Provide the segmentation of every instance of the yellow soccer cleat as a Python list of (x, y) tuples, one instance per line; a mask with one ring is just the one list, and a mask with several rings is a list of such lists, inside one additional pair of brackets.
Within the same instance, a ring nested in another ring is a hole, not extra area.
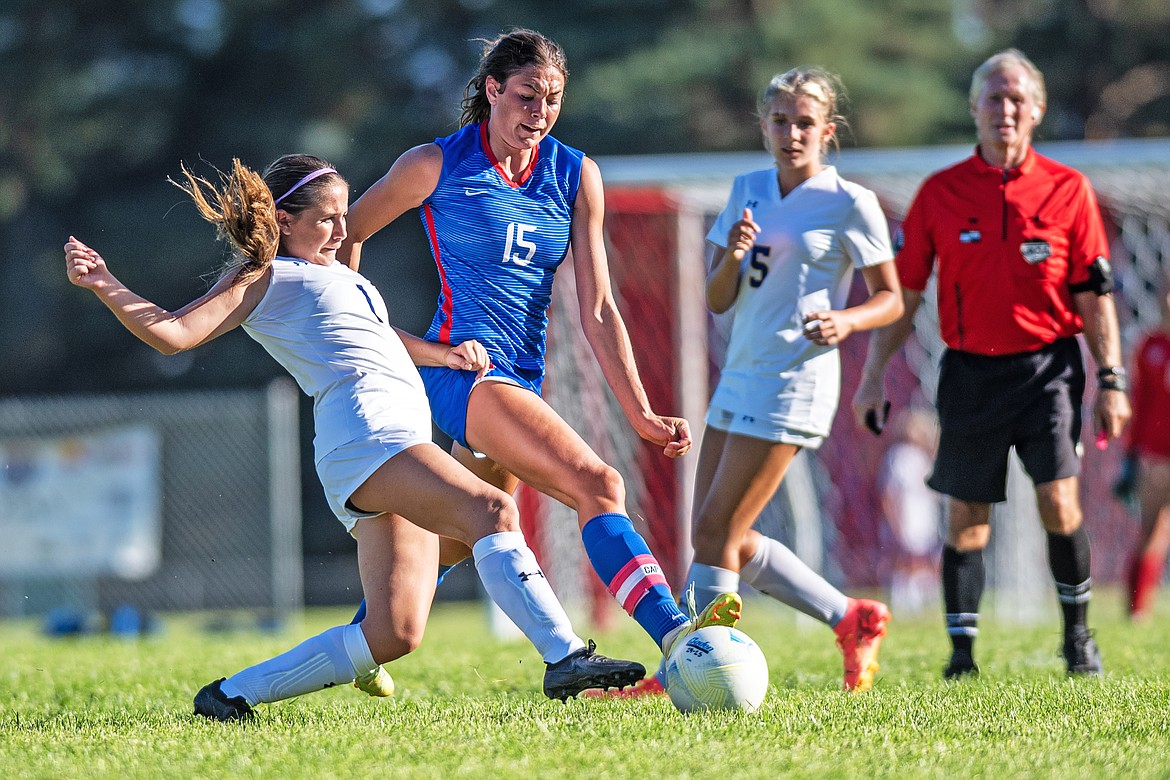
[(693, 587), (687, 591), (688, 608), (693, 616), (689, 621), (668, 633), (663, 640), (664, 658), (669, 659), (674, 649), (683, 639), (701, 628), (712, 626), (734, 627), (739, 621), (742, 611), (742, 599), (737, 592), (727, 592), (720, 594), (710, 601), (701, 613), (696, 614), (693, 591)]
[(380, 664), (375, 669), (356, 677), (354, 681), (354, 687), (374, 697), (391, 697), (394, 693), (395, 685), (391, 676)]

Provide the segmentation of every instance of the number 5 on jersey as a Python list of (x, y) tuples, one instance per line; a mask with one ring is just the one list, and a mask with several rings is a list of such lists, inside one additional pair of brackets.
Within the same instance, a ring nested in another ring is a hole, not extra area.
[(506, 243), (502, 260), (505, 263), (512, 262), (520, 266), (525, 266), (530, 264), (537, 248), (534, 242), (526, 238), (526, 234), (536, 232), (536, 226), (517, 222), (510, 222), (507, 227)]
[(749, 265), (752, 274), (748, 280), (751, 287), (756, 288), (760, 287), (769, 270), (769, 266), (760, 257), (767, 258), (770, 254), (770, 247), (761, 245), (756, 245), (752, 247)]

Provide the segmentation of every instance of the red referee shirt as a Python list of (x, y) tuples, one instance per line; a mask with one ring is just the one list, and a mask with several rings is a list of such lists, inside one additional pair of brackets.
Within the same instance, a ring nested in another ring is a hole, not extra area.
[(1069, 285), (1086, 281), (1089, 267), (1098, 257), (1108, 258), (1108, 244), (1097, 201), (1085, 175), (1030, 150), (1023, 164), (1011, 171), (992, 167), (980, 158), (977, 147), (975, 156), (930, 176), (918, 192), (901, 228), (902, 237), (896, 260), (903, 287), (924, 291), (937, 257), (939, 320), (943, 339), (949, 348), (987, 355), (1033, 352), (1059, 339), (1080, 333), (1083, 323), (1074, 310)]

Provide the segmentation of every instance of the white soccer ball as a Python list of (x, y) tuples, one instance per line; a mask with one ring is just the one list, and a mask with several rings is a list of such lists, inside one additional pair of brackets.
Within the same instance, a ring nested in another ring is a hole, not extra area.
[(684, 713), (707, 710), (736, 710), (752, 712), (759, 708), (766, 694), (769, 682), (767, 663), (758, 645), (741, 630), (722, 626), (713, 626), (699, 629), (688, 636), (672, 653), (666, 664), (666, 689), (673, 704)]

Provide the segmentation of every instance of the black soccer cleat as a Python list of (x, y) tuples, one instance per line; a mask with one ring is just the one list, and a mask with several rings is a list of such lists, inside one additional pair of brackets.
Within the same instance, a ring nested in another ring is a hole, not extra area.
[(587, 648), (583, 648), (555, 663), (547, 664), (543, 685), (544, 694), (549, 698), (564, 701), (589, 689), (623, 688), (634, 684), (646, 676), (645, 667), (639, 663), (609, 658), (594, 652), (596, 646), (593, 640), (589, 640)]
[(1067, 673), (1071, 676), (1093, 676), (1102, 674), (1103, 668), (1100, 652), (1092, 635), (1087, 629), (1079, 628), (1065, 638), (1062, 650), (1067, 666)]
[(954, 650), (948, 664), (942, 673), (945, 680), (955, 680), (970, 677), (977, 677), (980, 672), (978, 667), (974, 662), (972, 654), (968, 651)]
[(206, 685), (194, 696), (194, 714), (221, 721), (237, 721), (248, 720), (254, 715), (254, 711), (242, 696), (228, 698), (222, 691), (221, 684), (225, 678), (220, 679)]

